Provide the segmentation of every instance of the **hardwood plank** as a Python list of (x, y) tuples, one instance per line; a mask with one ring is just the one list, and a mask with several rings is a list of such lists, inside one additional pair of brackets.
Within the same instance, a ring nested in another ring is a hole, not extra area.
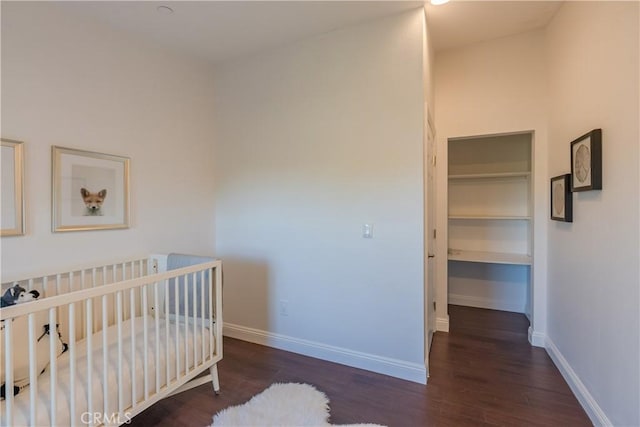
[(427, 386), (229, 338), (224, 338), (225, 356), (219, 367), (222, 394), (214, 396), (210, 383), (164, 400), (133, 419), (132, 426), (201, 426), (210, 424), (214, 413), (229, 406), (243, 403), (275, 382), (302, 382), (313, 384), (330, 398), (331, 422), (335, 424), (374, 423), (390, 426), (567, 426), (591, 426), (590, 421), (544, 349), (530, 347), (527, 341), (528, 319), (520, 314), (464, 307), (450, 306), (450, 333), (435, 333), (430, 357), (431, 375)]

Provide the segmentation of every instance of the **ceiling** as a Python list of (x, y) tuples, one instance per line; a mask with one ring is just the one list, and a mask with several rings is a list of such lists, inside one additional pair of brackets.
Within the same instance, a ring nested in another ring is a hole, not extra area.
[(562, 3), (561, 1), (477, 1), (453, 1), (440, 6), (426, 5), (429, 31), (436, 51), (460, 47), (474, 43), (485, 41), (532, 30), (545, 26), (555, 14)]
[[(163, 1), (87, 1), (83, 2), (59, 2), (60, 7), (94, 18), (120, 30), (135, 34), (153, 43), (171, 48), (213, 63), (218, 63), (296, 42), (302, 39), (422, 6), (423, 1)], [(454, 1), (441, 6), (426, 5), (430, 32), (435, 50), (448, 49), (534, 29), (546, 25), (562, 2), (538, 1), (477, 1)], [(162, 5), (171, 7), (173, 13), (160, 13), (157, 8)]]
[[(199, 57), (210, 62), (218, 63), (284, 45), (341, 28), (422, 6), (422, 2), (406, 1), (159, 1), (83, 1), (79, 2), (59, 2), (60, 6), (91, 16), (115, 28), (137, 34), (157, 44), (173, 48)], [(159, 13), (156, 8), (164, 4), (174, 10), (171, 14)]]

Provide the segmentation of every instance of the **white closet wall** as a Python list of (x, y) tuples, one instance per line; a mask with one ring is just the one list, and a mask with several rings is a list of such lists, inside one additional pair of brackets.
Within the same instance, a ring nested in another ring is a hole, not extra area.
[(530, 287), (530, 266), (532, 262), (531, 143), (531, 132), (506, 135), (449, 139), (448, 217), (449, 303), (454, 304), (530, 313), (529, 301)]

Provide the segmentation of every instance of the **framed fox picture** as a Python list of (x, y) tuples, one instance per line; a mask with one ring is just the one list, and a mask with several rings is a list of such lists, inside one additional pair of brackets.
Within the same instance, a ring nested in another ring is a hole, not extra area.
[(52, 146), (52, 230), (56, 232), (129, 228), (129, 167), (130, 159), (126, 157), (55, 146)]

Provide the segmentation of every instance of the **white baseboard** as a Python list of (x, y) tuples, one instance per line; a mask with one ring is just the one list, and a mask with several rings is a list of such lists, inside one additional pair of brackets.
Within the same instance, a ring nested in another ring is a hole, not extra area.
[(449, 316), (448, 316), (444, 318), (437, 318), (436, 321), (436, 331), (449, 332)]
[(449, 294), (449, 304), (456, 305), (467, 306), (490, 309), (513, 312), (524, 313), (526, 307), (522, 304), (510, 301), (503, 301), (486, 298), (454, 294)]
[(528, 339), (529, 343), (533, 346), (540, 347), (546, 347), (546, 335), (542, 333), (534, 331), (531, 326), (528, 329)]
[(590, 419), (595, 426), (611, 426), (613, 425), (591, 394), (551, 339), (547, 336), (545, 341), (547, 352), (559, 370)]
[(422, 384), (426, 384), (427, 378), (427, 373), (424, 365), (352, 350), (265, 331), (228, 323), (224, 323), (223, 334), (230, 337), (312, 357), (370, 371), (403, 379)]

